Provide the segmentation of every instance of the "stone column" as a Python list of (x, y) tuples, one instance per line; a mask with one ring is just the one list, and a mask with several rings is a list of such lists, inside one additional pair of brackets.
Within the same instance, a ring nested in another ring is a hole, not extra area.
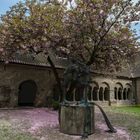
[(123, 98), (123, 88), (121, 91), (121, 100), (125, 100)]
[(102, 95), (102, 101), (105, 101), (104, 96), (105, 88), (103, 88)]
[(128, 99), (126, 97), (126, 88), (124, 89), (122, 95), (123, 93), (123, 100), (124, 100)]
[(99, 89), (101, 88), (98, 88), (97, 91), (97, 101), (99, 101)]
[(117, 99), (115, 100), (118, 100), (118, 91), (119, 91), (117, 87), (116, 93), (116, 97)]
[(130, 89), (130, 100), (133, 100), (133, 96), (134, 97), (132, 89)]
[(113, 88), (112, 87), (109, 91), (109, 99), (110, 101), (114, 101), (115, 99), (115, 92)]
[[(116, 104), (117, 100), (115, 98), (115, 91), (113, 85), (111, 88), (110, 86), (109, 93), (109, 105), (111, 105)], [(118, 98), (118, 97), (117, 96), (117, 98)]]

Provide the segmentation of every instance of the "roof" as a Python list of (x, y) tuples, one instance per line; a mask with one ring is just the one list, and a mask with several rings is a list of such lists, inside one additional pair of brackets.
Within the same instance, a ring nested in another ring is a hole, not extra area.
[[(26, 65), (30, 65), (40, 67), (38, 66), (43, 67), (50, 67), (50, 65), (47, 60), (47, 56), (43, 54), (41, 54), (41, 53), (35, 56), (32, 56), (34, 55), (27, 53), (29, 54), (22, 54), (16, 53), (18, 54), (14, 54), (16, 55), (12, 57), (14, 58), (9, 60), (4, 59), (0, 59), (0, 62), (8, 64), (8, 63), (12, 63)], [(101, 74), (106, 75), (117, 76), (130, 78), (135, 77), (139, 75), (140, 77), (140, 70), (139, 72), (140, 66), (140, 62), (139, 60), (139, 64), (134, 75), (134, 72), (133, 74), (130, 68), (129, 67), (124, 69), (120, 72), (114, 73), (110, 73), (104, 72), (104, 73), (97, 71), (92, 71), (92, 70), (90, 71), (96, 74), (103, 75)], [(54, 63), (56, 68), (60, 68), (62, 69), (66, 68), (67, 64), (68, 66), (69, 61), (67, 59), (60, 57), (55, 57), (57, 56), (53, 54), (48, 56), (52, 57), (51, 58), (53, 62)]]
[[(50, 67), (50, 65), (47, 60), (47, 56), (46, 56), (42, 54), (37, 55), (34, 57), (33, 55), (29, 54), (17, 54), (11, 59), (6, 60), (8, 59), (0, 59), (0, 62), (7, 64), (10, 63), (20, 64), (27, 65), (37, 66), (46, 67)], [(67, 61), (64, 59), (62, 58), (58, 57), (56, 58), (58, 59), (54, 58), (54, 56), (51, 56), (51, 58), (57, 69), (58, 68), (63, 68), (67, 65)], [(61, 60), (63, 59), (63, 61)]]
[(139, 77), (140, 77), (140, 50), (136, 57), (135, 64), (134, 62), (132, 66), (133, 70), (133, 76), (134, 78)]

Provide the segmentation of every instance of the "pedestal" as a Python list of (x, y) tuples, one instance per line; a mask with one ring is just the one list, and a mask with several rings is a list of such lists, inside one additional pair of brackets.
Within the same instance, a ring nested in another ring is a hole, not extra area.
[(82, 106), (84, 105), (61, 105), (60, 114), (60, 130), (62, 133), (74, 135), (84, 135), (84, 133), (87, 133), (87, 135), (93, 134), (95, 132), (95, 128), (94, 113), (94, 105)]

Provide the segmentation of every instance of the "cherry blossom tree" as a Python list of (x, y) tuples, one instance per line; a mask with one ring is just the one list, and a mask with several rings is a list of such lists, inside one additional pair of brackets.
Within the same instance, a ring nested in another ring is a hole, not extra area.
[(25, 2), (20, 2), (12, 7), (6, 14), (1, 16), (0, 31), (0, 49), (1, 57), (6, 58), (12, 57), (14, 52), (30, 52), (35, 55), (39, 54), (41, 52), (47, 55), (51, 48), (55, 53), (67, 58), (72, 57), (84, 63), (88, 66), (92, 66), (92, 70), (98, 69), (96, 70), (108, 70), (111, 72), (119, 69), (125, 64), (136, 54), (137, 48), (139, 44), (135, 35), (135, 33), (131, 28), (132, 22), (138, 22), (140, 18), (140, 0), (135, 4), (130, 0), (68, 0), (64, 1), (52, 0), (25, 0)]

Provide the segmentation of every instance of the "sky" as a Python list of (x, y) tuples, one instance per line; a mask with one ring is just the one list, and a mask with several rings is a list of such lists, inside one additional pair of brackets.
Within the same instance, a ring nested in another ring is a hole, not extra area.
[(3, 14), (5, 14), (6, 11), (10, 9), (8, 8), (12, 6), (21, 0), (0, 0), (0, 15)]
[[(8, 9), (9, 11), (9, 7), (10, 7), (19, 2), (20, 1), (24, 1), (22, 0), (0, 0), (0, 15), (5, 14)], [(138, 30), (136, 31), (140, 30), (140, 24), (136, 25), (138, 26), (133, 26), (132, 24), (132, 28)], [(139, 0), (134, 0), (132, 1), (136, 2)], [(139, 36), (140, 36), (140, 35), (139, 34)]]
[[(22, 0), (0, 0), (0, 15), (3, 14), (8, 10), (10, 9), (8, 8), (20, 1), (24, 1)], [(134, 0), (132, 1), (137, 2), (139, 0)]]

